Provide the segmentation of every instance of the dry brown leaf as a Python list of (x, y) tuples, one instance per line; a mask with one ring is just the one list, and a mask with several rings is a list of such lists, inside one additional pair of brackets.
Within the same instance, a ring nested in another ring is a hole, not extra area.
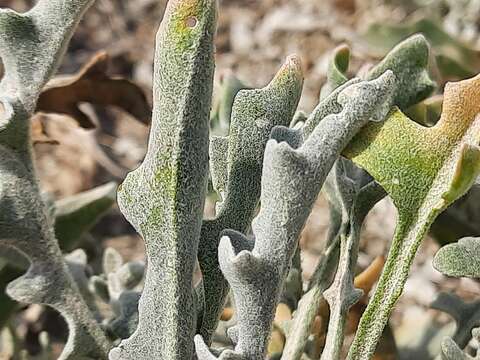
[(359, 289), (363, 290), (365, 297), (370, 292), (373, 286), (377, 281), (382, 271), (383, 267), (385, 263), (385, 258), (382, 256), (378, 256), (365, 270), (355, 277), (354, 282), (354, 286)]
[(268, 347), (268, 354), (273, 355), (271, 354), (279, 353), (283, 350), (285, 343), (285, 335), (280, 325), (282, 322), (292, 320), (292, 311), (289, 306), (283, 303), (279, 303), (277, 307), (271, 336), (270, 341)]
[(354, 0), (334, 0), (333, 2), (336, 8), (340, 10), (345, 11), (349, 13), (354, 13), (356, 10), (356, 1)]
[[(98, 173), (97, 161), (93, 154), (92, 144), (85, 139), (89, 136), (94, 136), (95, 132), (82, 130), (71, 123), (75, 122), (67, 115), (47, 114), (38, 113), (31, 119), (32, 139), (35, 145), (35, 151), (36, 166), (42, 189), (53, 194), (58, 198), (72, 195), (91, 188), (95, 185), (95, 178)], [(49, 145), (56, 139), (61, 146), (53, 146)], [(42, 124), (35, 124), (38, 120)]]
[(275, 318), (274, 322), (280, 323), (283, 321), (287, 321), (292, 319), (292, 311), (289, 306), (283, 303), (279, 303), (276, 310)]
[(233, 308), (229, 307), (226, 308), (225, 307), (221, 315), (220, 320), (224, 321), (228, 321), (233, 317), (234, 313), (234, 312)]
[(267, 350), (267, 353), (271, 355), (275, 354), (280, 353), (283, 351), (285, 345), (285, 341), (286, 341), (285, 335), (282, 330), (278, 325), (274, 323), (273, 325), (273, 329)]
[(151, 115), (151, 110), (144, 93), (141, 88), (129, 80), (118, 78), (114, 78), (107, 75), (108, 61), (108, 54), (102, 51), (95, 54), (91, 60), (74, 75), (60, 76), (53, 79), (47, 84), (39, 98), (36, 111), (64, 114), (73, 117), (82, 128), (94, 128), (95, 124), (90, 117), (80, 110), (79, 105), (85, 103), (107, 106), (116, 106), (124, 110), (143, 123), (149, 123)]
[(39, 115), (32, 118), (31, 129), (31, 136), (33, 145), (42, 144), (58, 145), (59, 143), (58, 141), (50, 137), (45, 128), (44, 122), (46, 119), (43, 115)]

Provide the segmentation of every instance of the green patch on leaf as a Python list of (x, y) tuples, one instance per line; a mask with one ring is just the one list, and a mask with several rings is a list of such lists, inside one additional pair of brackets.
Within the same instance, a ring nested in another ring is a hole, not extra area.
[(385, 268), (376, 291), (362, 318), (356, 337), (349, 353), (349, 359), (366, 359), (371, 356), (386, 324), (391, 311), (401, 293), (414, 257), (419, 246), (430, 226), (438, 214), (467, 191), (478, 175), (479, 170), (478, 155), (478, 146), (480, 135), (480, 118), (476, 117), (480, 110), (480, 76), (471, 79), (446, 85), (442, 116), (435, 126), (426, 128), (410, 120), (398, 110), (394, 110), (383, 124), (371, 123), (362, 129), (346, 150), (344, 154), (366, 170), (383, 186), (392, 199), (398, 210), (397, 227)]

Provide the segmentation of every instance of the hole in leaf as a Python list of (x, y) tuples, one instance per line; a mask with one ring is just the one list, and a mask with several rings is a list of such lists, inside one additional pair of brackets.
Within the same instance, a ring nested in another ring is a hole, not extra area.
[(196, 17), (192, 16), (189, 16), (186, 20), (185, 22), (187, 27), (189, 28), (193, 28), (197, 25), (198, 21)]

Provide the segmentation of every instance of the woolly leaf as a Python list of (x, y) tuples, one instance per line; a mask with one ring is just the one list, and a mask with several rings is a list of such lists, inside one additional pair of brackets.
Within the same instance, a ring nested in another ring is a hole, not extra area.
[[(222, 202), (217, 205), (217, 215), (215, 219), (203, 221), (202, 231), (198, 257), (203, 276), (205, 299), (205, 310), (200, 319), (198, 331), (209, 344), (211, 335), (216, 328), (229, 290), (228, 284), (219, 268), (218, 257), (218, 247), (222, 230), (229, 229), (244, 232), (248, 229), (257, 207), (260, 195), (260, 186), (262, 163), (266, 144), (275, 126), (280, 125), (286, 126), (290, 123), (300, 99), (303, 82), (303, 77), (299, 59), (294, 56), (288, 58), (273, 80), (264, 89), (243, 90), (238, 93), (233, 104), (229, 138), (213, 138), (211, 144), (211, 165), (213, 182), (222, 197)], [(228, 140), (228, 151), (225, 149)]]
[(65, 256), (65, 260), (72, 276), (84, 300), (89, 308), (95, 316), (97, 321), (101, 321), (101, 318), (92, 293), (89, 288), (89, 283), (88, 274), (92, 270), (88, 267), (87, 260), (87, 256), (84, 250), (78, 249), (66, 255)]
[(364, 293), (362, 290), (356, 288), (354, 284), (355, 268), (358, 256), (361, 229), (364, 219), (373, 206), (385, 196), (384, 190), (366, 174), (361, 172), (356, 174), (352, 171), (353, 166), (345, 160), (340, 160), (344, 166), (338, 165), (336, 177), (338, 196), (346, 209), (343, 213), (346, 218), (342, 222), (349, 225), (341, 227), (340, 238), (340, 259), (333, 283), (323, 294), (330, 307), (330, 315), (327, 336), (321, 359), (339, 359), (342, 346), (348, 312), (352, 306), (358, 302)]
[(140, 293), (136, 291), (124, 291), (115, 302), (114, 308), (117, 315), (107, 326), (110, 332), (121, 339), (125, 339), (131, 337), (138, 325), (138, 306), (140, 298)]
[[(238, 324), (235, 330), (237, 343), (234, 350), (226, 350), (220, 355), (219, 359), (263, 359), (265, 354), (275, 311), (288, 270), (297, 245), (298, 238), (320, 189), (328, 173), (342, 149), (360, 128), (372, 118), (376, 118), (385, 107), (383, 103), (391, 101), (391, 93), (394, 82), (394, 76), (390, 71), (377, 80), (369, 82), (361, 82), (350, 87), (338, 95), (338, 101), (343, 110), (338, 114), (331, 115), (322, 120), (302, 146), (295, 150), (284, 142), (279, 143), (274, 140), (268, 142), (265, 153), (262, 182), (261, 209), (252, 226), (255, 237), (254, 244), (241, 234), (229, 231), (222, 239), (219, 248), (219, 257), (221, 269), (232, 286), (238, 314)], [(195, 338), (199, 360), (215, 359), (199, 335)]]
[(452, 339), (447, 337), (442, 343), (441, 348), (442, 353), (441, 354), (441, 360), (472, 360), (474, 359), (470, 356), (464, 353)]
[(121, 268), (121, 267), (124, 263), (123, 259), (120, 253), (116, 250), (113, 248), (109, 247), (107, 248), (106, 248), (103, 255), (102, 264), (104, 274), (108, 277), (110, 274), (114, 273)]
[(480, 238), (463, 238), (456, 243), (447, 245), (442, 248), (436, 253), (433, 264), (436, 269), (446, 275), (450, 276), (480, 278)]
[(433, 221), (446, 207), (465, 193), (474, 182), (480, 169), (480, 150), (477, 146), (480, 138), (480, 118), (476, 117), (480, 110), (480, 75), (472, 79), (446, 85), (442, 117), (434, 127), (425, 128), (410, 120), (397, 109), (392, 111), (385, 123), (379, 124), (371, 124), (363, 129), (346, 150), (345, 154), (371, 174), (384, 188), (390, 196), (398, 210), (397, 228), (385, 267), (374, 295), (362, 318), (357, 334), (349, 353), (349, 359), (367, 359), (372, 355), (393, 307), (401, 293), (410, 267), (418, 247)]
[[(360, 231), (363, 220), (371, 207), (385, 195), (383, 189), (370, 178), (364, 171), (357, 168), (346, 159), (339, 159), (327, 179), (324, 188), (330, 207), (332, 221), (327, 240), (326, 248), (312, 277), (307, 294), (303, 297), (295, 314), (294, 319), (284, 352), (284, 359), (298, 359), (302, 354), (307, 344), (306, 340), (310, 334), (315, 318), (319, 311), (323, 298), (327, 298), (331, 311), (330, 324), (323, 354), (324, 358), (337, 358), (343, 340), (345, 323), (348, 310), (361, 293), (353, 286), (353, 267), (356, 263)], [(334, 282), (326, 293), (325, 290), (330, 284), (337, 265), (339, 254), (339, 243), (341, 243), (340, 260)]]
[[(381, 62), (374, 67), (366, 74), (365, 79), (370, 80), (375, 79), (389, 69), (396, 75), (396, 81), (393, 99), (391, 103), (385, 106), (397, 105), (402, 109), (407, 108), (428, 97), (435, 88), (435, 84), (429, 77), (426, 68), (428, 64), (429, 52), (429, 47), (425, 38), (421, 35), (414, 35), (394, 47)], [(338, 113), (341, 109), (336, 101), (337, 94), (360, 80), (358, 79), (352, 79), (340, 85), (337, 81), (338, 87), (332, 91), (330, 95), (325, 90), (323, 95), (326, 96), (318, 105), (310, 115), (306, 121), (302, 129), (304, 139), (308, 137), (318, 123), (326, 116), (332, 113)], [(337, 53), (335, 53), (331, 61), (336, 62)], [(330, 81), (330, 89), (335, 82)], [(375, 119), (378, 121), (384, 120), (382, 119)], [(340, 75), (335, 78), (340, 79)], [(331, 67), (335, 68), (332, 64)]]
[(320, 99), (321, 101), (323, 99), (333, 92), (334, 90), (348, 81), (348, 79), (345, 75), (348, 69), (350, 58), (350, 48), (346, 45), (341, 45), (333, 50), (332, 60), (329, 63), (327, 74), (327, 81), (321, 90)]
[(157, 35), (157, 41), (154, 65), (154, 109), (147, 154), (142, 164), (128, 175), (118, 191), (118, 199), (120, 210), (145, 240), (148, 265), (143, 293), (139, 302), (139, 325), (134, 333), (110, 352), (110, 359), (190, 359), (193, 354), (193, 339), (196, 323), (196, 313), (194, 309), (194, 291), (192, 284), (208, 178), (208, 144), (209, 120), (214, 68), (214, 52), (213, 39), (215, 32), (217, 13), (217, 5), (215, 0), (173, 0), (168, 2), (164, 18)]
[(409, 37), (403, 41), (399, 42), (385, 57), (382, 61), (371, 69), (366, 76), (367, 80), (375, 79), (387, 70), (391, 70), (397, 78), (397, 85), (394, 98), (394, 104), (403, 110), (411, 106), (428, 97), (432, 92), (436, 85), (430, 78), (427, 70), (429, 58), (429, 44), (423, 35), (418, 34)]
[(228, 134), (228, 130), (230, 125), (232, 112), (233, 103), (236, 96), (240, 90), (248, 89), (249, 88), (232, 73), (228, 73), (221, 76), (220, 85), (217, 96), (215, 98), (210, 119), (211, 121), (210, 125), (212, 129), (212, 132), (220, 135), (224, 135)]
[(116, 275), (121, 285), (125, 289), (132, 289), (136, 287), (141, 281), (144, 275), (145, 265), (142, 261), (132, 261), (125, 264), (116, 271)]
[(468, 47), (448, 34), (434, 21), (425, 17), (421, 17), (403, 24), (395, 25), (384, 23), (373, 23), (364, 35), (365, 40), (371, 46), (373, 51), (381, 54), (386, 52), (392, 48), (398, 43), (409, 36), (416, 33), (422, 33), (428, 40), (432, 46), (436, 57), (436, 63), (444, 79), (451, 80), (473, 76), (480, 70), (479, 52)]
[[(441, 356), (441, 360), (476, 360), (480, 359), (480, 349), (477, 349), (477, 354), (475, 358), (463, 352), (459, 346), (450, 338), (446, 337), (442, 343), (441, 349), (442, 351)], [(477, 339), (477, 342), (480, 342), (480, 328), (472, 330), (472, 336)]]
[(88, 308), (71, 276), (54, 235), (53, 222), (48, 207), (41, 195), (33, 164), (29, 132), (29, 119), (35, 108), (40, 91), (58, 66), (67, 44), (77, 23), (92, 1), (88, 0), (41, 0), (28, 12), (21, 14), (5, 9), (0, 9), (0, 53), (5, 69), (5, 74), (0, 84), (2, 118), (0, 122), (0, 181), (2, 185), (0, 193), (0, 245), (14, 248), (29, 260), (30, 266), (25, 274), (8, 284), (6, 291), (14, 299), (21, 302), (45, 304), (54, 308), (64, 316), (69, 326), (69, 338), (59, 359), (105, 359), (109, 343)]
[(465, 348), (471, 338), (471, 333), (473, 329), (480, 326), (480, 301), (466, 302), (456, 295), (451, 293), (440, 293), (433, 303), (431, 305), (432, 308), (445, 312), (452, 316), (456, 323), (456, 330), (452, 337), (453, 341), (461, 348)]
[(111, 300), (110, 299), (107, 282), (106, 281), (102, 276), (98, 276), (94, 275), (89, 280), (89, 288), (90, 292), (94, 294), (100, 298), (103, 302), (107, 303)]
[(107, 324), (108, 331), (120, 339), (125, 339), (131, 336), (137, 328), (139, 319), (138, 308), (141, 294), (136, 291), (124, 291), (119, 295), (118, 299), (112, 302), (112, 307), (116, 316)]
[[(309, 286), (309, 290), (300, 303), (299, 309), (295, 315), (291, 333), (287, 340), (285, 351), (285, 359), (296, 359), (301, 356), (306, 345), (307, 338), (323, 298), (323, 293), (329, 283), (331, 273), (338, 257), (338, 248), (337, 244), (342, 236), (346, 237), (350, 230), (345, 224), (357, 229), (363, 220), (351, 214), (353, 202), (360, 201), (355, 207), (367, 200), (371, 196), (372, 205), (384, 196), (384, 192), (377, 186), (371, 186), (371, 195), (365, 183), (365, 195), (369, 194), (367, 198), (363, 199), (363, 195), (356, 199), (355, 190), (351, 189), (351, 179), (338, 180), (333, 177), (325, 186), (330, 205), (331, 222), (325, 251), (315, 271)], [(428, 61), (428, 44), (423, 36), (415, 35), (399, 44), (377, 65), (365, 77), (373, 78), (389, 68), (397, 75), (393, 91), (394, 97), (385, 105), (388, 109), (392, 104), (400, 104), (404, 107), (408, 107), (427, 96), (433, 89), (435, 85), (429, 78), (426, 69)], [(336, 100), (337, 94), (358, 81), (354, 79), (340, 85), (343, 80), (336, 82), (337, 86), (328, 97), (326, 90), (323, 95), (327, 96), (319, 104), (308, 118), (303, 129), (303, 137), (307, 138), (310, 133), (326, 114), (339, 111)], [(359, 235), (354, 230), (349, 239), (350, 252), (355, 252), (355, 242)], [(329, 340), (338, 343), (342, 335), (335, 331), (330, 331), (339, 335), (331, 335)], [(344, 320), (344, 315), (339, 315), (335, 321), (335, 327), (339, 328)], [(328, 354), (333, 356), (331, 351), (337, 351), (338, 347), (332, 342)], [(352, 178), (363, 176), (350, 170)], [(336, 62), (338, 55), (335, 51), (331, 61)], [(338, 313), (345, 313), (345, 309), (338, 307)], [(338, 69), (338, 66), (330, 65), (330, 69)], [(350, 269), (353, 264), (344, 263)], [(348, 270), (344, 271), (344, 276), (348, 276)], [(331, 86), (336, 83), (330, 80)], [(349, 281), (342, 278), (342, 282)], [(345, 259), (351, 257), (344, 255)]]
[[(110, 183), (98, 188), (63, 199), (51, 204), (52, 210), (50, 215), (55, 217), (55, 228), (56, 236), (62, 249), (67, 250), (71, 249), (75, 243), (100, 217), (105, 211), (109, 209), (114, 202), (114, 191), (116, 188), (116, 184)], [(7, 283), (21, 276), (28, 269), (29, 265), (28, 260), (12, 248), (1, 248), (1, 257), (10, 263), (0, 270), (0, 279), (5, 282), (5, 287)], [(78, 287), (91, 310), (95, 311), (97, 310), (90, 298), (90, 291), (86, 290), (87, 284), (85, 283), (84, 270), (84, 264), (78, 264), (78, 261), (70, 262), (70, 258), (66, 258), (70, 270)], [(3, 325), (2, 318), (8, 318), (16, 307), (17, 303), (10, 298), (3, 290), (0, 294), (0, 302), (4, 304), (2, 314), (4, 315), (0, 319), (0, 329)]]
[(92, 276), (90, 279), (90, 291), (100, 297), (104, 302), (109, 304), (113, 311), (113, 315), (106, 323), (106, 329), (111, 337), (125, 339), (131, 336), (137, 327), (139, 318), (138, 309), (140, 294), (139, 288), (145, 272), (145, 264), (140, 261), (133, 261), (125, 263), (121, 255), (114, 248), (106, 248), (103, 257), (103, 274), (99, 276)]
[(21, 102), (25, 105), (28, 112), (32, 112), (41, 90), (51, 77), (58, 66), (76, 26), (84, 13), (94, 1), (92, 0), (70, 0), (62, 3), (61, 10), (57, 1), (41, 1), (29, 11), (23, 14), (18, 13), (9, 9), (0, 9), (0, 27), (5, 35), (0, 37), (0, 55), (5, 69), (3, 78), (0, 85), (0, 92), (5, 96), (10, 96), (14, 98), (18, 95)]

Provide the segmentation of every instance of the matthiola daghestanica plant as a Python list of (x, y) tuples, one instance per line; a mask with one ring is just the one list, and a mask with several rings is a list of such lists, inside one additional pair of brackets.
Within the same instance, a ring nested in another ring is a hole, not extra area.
[[(170, 0), (156, 38), (153, 90), (153, 114), (147, 152), (141, 166), (129, 173), (116, 192), (120, 210), (146, 242), (146, 262), (126, 262), (114, 249), (105, 249), (102, 274), (86, 276), (87, 259), (84, 250), (61, 254), (74, 249), (77, 241), (113, 202), (116, 184), (110, 184), (56, 203), (41, 193), (34, 167), (29, 123), (41, 92), (58, 66), (76, 24), (94, 0), (41, 0), (24, 15), (4, 8), (0, 12), (0, 53), (5, 71), (0, 86), (0, 188), (1, 280), (7, 295), (2, 294), (0, 316), (2, 327), (18, 303), (43, 304), (55, 308), (66, 320), (70, 333), (60, 359), (163, 360), (249, 360), (274, 359), (371, 360), (384, 335), (392, 309), (401, 294), (418, 247), (437, 216), (473, 185), (480, 170), (480, 76), (445, 85), (440, 120), (428, 129), (404, 114), (433, 94), (437, 85), (428, 77), (429, 46), (423, 35), (414, 35), (397, 45), (382, 61), (357, 77), (348, 79), (349, 47), (341, 46), (334, 51), (317, 107), (309, 114), (297, 111), (303, 84), (301, 61), (294, 54), (288, 58), (270, 83), (262, 89), (252, 89), (233, 77), (223, 79), (222, 88), (212, 110), (217, 2), (213, 0)], [(398, 210), (396, 230), (379, 281), (363, 314), (350, 347), (344, 346), (349, 312), (370, 288), (355, 277), (362, 224), (370, 209), (388, 195)], [(457, 323), (456, 332), (436, 348), (430, 345), (425, 358), (480, 359), (480, 354), (462, 352), (473, 337), (480, 338), (480, 302), (467, 303), (453, 295), (441, 294), (433, 306), (452, 315)], [(321, 189), (330, 203), (330, 228), (320, 260), (309, 283), (302, 284), (298, 239)], [(433, 265), (448, 276), (480, 278), (480, 239), (466, 238), (440, 249)], [(221, 316), (228, 301), (234, 305), (234, 318), (221, 324), (227, 331), (223, 347), (214, 346)], [(204, 219), (204, 205), (209, 187), (216, 193), (216, 217)], [(316, 318), (327, 305), (322, 332), (314, 331)], [(99, 309), (99, 301), (110, 306), (109, 316)], [(200, 281), (193, 281), (197, 263), (202, 274)]]

